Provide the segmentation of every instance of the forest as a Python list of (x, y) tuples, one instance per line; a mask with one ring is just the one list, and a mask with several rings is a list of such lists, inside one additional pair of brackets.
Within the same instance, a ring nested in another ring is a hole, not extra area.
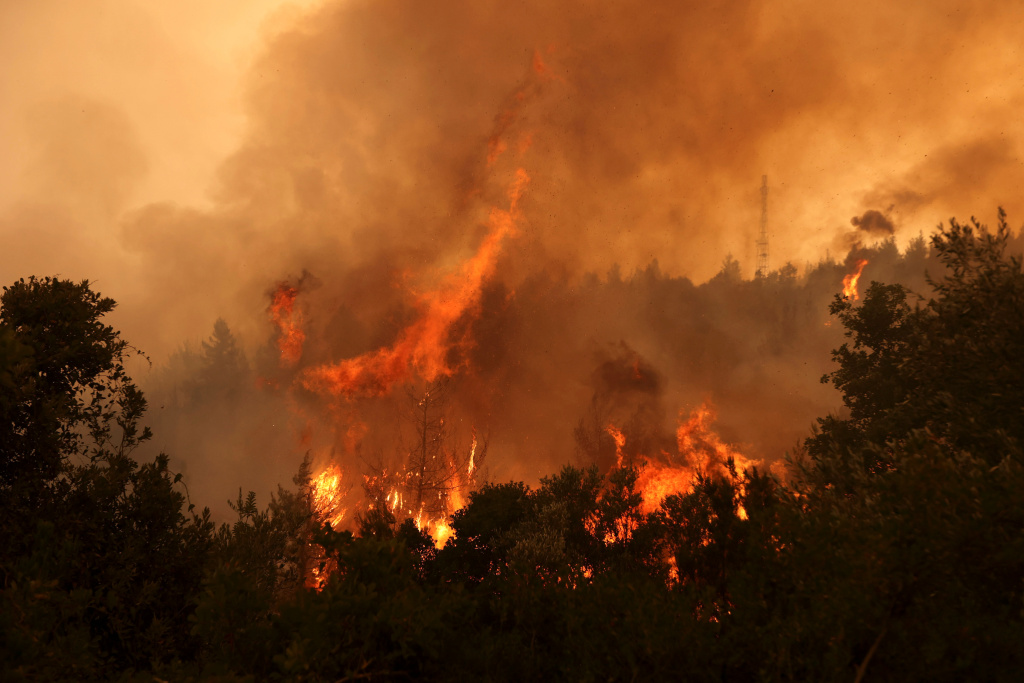
[[(1018, 681), (1024, 668), (1024, 274), (1003, 212), (995, 228), (952, 220), (930, 236), (927, 277), (923, 246), (900, 262), (914, 265), (920, 288), (872, 281), (858, 299), (836, 295), (828, 309), (842, 335), (825, 382), (841, 392), (844, 411), (818, 416), (781, 467), (738, 467), (734, 459), (696, 470), (689, 485), (647, 510), (637, 485), (647, 465), (642, 459), (580, 458), (571, 453), (538, 482), (483, 480), (447, 522), (452, 535), (440, 546), (410, 518), (384, 505), (369, 505), (349, 524), (331, 524), (315, 503), (310, 460), (268, 501), (227, 489), (233, 522), (219, 524), (172, 467), (171, 454), (147, 455), (149, 403), (127, 369), (143, 354), (103, 319), (117, 305), (84, 282), (32, 276), (4, 287), (0, 303), (0, 661), (5, 681), (391, 681), (409, 680)], [(226, 326), (219, 327), (206, 350), (231, 355)], [(232, 385), (226, 380), (187, 389), (194, 392)], [(727, 372), (728, 358), (703, 372)], [(712, 296), (729, 267), (704, 290)], [(772, 286), (789, 286), (777, 271)], [(214, 400), (231, 404), (227, 390)]]

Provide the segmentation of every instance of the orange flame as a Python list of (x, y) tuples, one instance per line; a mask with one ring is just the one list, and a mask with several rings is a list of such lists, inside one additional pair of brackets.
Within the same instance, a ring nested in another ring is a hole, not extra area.
[(299, 292), (298, 288), (282, 282), (273, 293), (270, 308), (271, 317), (279, 332), (277, 343), (282, 364), (293, 365), (297, 363), (301, 357), (305, 338), (305, 334), (299, 326), (298, 316), (294, 308), (296, 298)]
[(657, 462), (649, 462), (639, 473), (636, 486), (643, 498), (642, 511), (648, 514), (657, 510), (661, 504), (669, 495), (678, 494), (684, 494), (692, 490), (695, 473), (690, 467), (665, 465)]
[(858, 287), (858, 282), (864, 268), (869, 261), (865, 259), (860, 259), (857, 263), (854, 272), (846, 275), (843, 280), (843, 294), (844, 298), (848, 299), (859, 300)]
[(706, 471), (722, 467), (728, 459), (732, 458), (738, 469), (742, 471), (757, 464), (727, 444), (713, 431), (712, 426), (717, 417), (713, 407), (707, 401), (692, 411), (687, 419), (681, 422), (677, 430), (677, 446), (680, 454), (686, 457), (694, 468)]
[(626, 442), (626, 438), (623, 432), (616, 427), (615, 425), (609, 424), (605, 430), (614, 440), (616, 447), (616, 467), (621, 469), (623, 462), (623, 450)]
[(472, 477), (475, 467), (475, 456), (478, 443), (475, 428), (472, 430), (472, 441), (468, 465), (467, 476)]
[(508, 193), (509, 210), (492, 209), (489, 219), (490, 230), (473, 257), (463, 263), (459, 273), (448, 277), (441, 287), (423, 297), (423, 314), (402, 331), (395, 344), (331, 365), (326, 365), (306, 370), (302, 382), (307, 389), (349, 397), (386, 395), (395, 384), (407, 381), (416, 373), (428, 382), (453, 373), (447, 361), (449, 347), (448, 336), (453, 324), (466, 312), (479, 302), (482, 286), (492, 275), (504, 240), (515, 233), (519, 211), (518, 204), (530, 179), (525, 170), (519, 169)]
[(331, 464), (318, 474), (311, 482), (311, 502), (314, 514), (317, 519), (330, 523), (332, 527), (337, 528), (343, 520), (347, 511), (342, 504), (343, 492), (341, 488), (342, 478), (342, 472), (339, 466), (335, 464)]
[[(337, 529), (345, 517), (347, 511), (342, 504), (343, 493), (342, 486), (342, 471), (338, 465), (330, 464), (310, 481), (310, 505), (314, 520), (323, 523), (329, 523), (333, 528)], [(321, 548), (313, 546), (307, 559), (305, 585), (318, 591), (324, 587), (332, 574), (337, 571), (337, 561), (326, 556)]]
[[(725, 443), (712, 428), (716, 416), (713, 408), (706, 402), (692, 411), (684, 420), (682, 412), (676, 435), (679, 455), (684, 459), (685, 464), (677, 465), (669, 463), (669, 455), (663, 452), (659, 457), (649, 458), (638, 474), (636, 486), (643, 499), (641, 510), (645, 513), (655, 512), (668, 495), (692, 492), (697, 473), (725, 475), (727, 461), (731, 458), (740, 474), (760, 463), (746, 457), (733, 447)], [(605, 428), (616, 442), (617, 467), (621, 467), (626, 435), (612, 424)], [(741, 518), (745, 518), (746, 514), (742, 508), (738, 513)]]

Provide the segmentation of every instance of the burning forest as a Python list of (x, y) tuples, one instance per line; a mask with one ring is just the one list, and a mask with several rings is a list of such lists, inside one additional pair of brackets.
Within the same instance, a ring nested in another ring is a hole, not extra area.
[(101, 13), (47, 5), (0, 8), (0, 68), (11, 87), (0, 128), (11, 149), (0, 175), (0, 373), (0, 666), (5, 680), (838, 680), (1016, 680), (1021, 673), (1024, 449), (1024, 236), (1007, 222), (1024, 216), (1018, 7), (915, 3), (825, 7), (810, 2), (632, 3), (316, 0), (204, 3), (111, 1)]

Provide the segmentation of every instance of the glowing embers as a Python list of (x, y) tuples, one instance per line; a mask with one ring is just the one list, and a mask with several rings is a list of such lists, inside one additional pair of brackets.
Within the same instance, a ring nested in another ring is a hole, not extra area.
[(843, 283), (843, 298), (854, 300), (859, 300), (858, 286), (858, 282), (864, 268), (868, 264), (868, 260), (864, 259), (859, 259), (856, 264), (854, 271), (844, 276)]
[(509, 208), (505, 210), (492, 208), (488, 221), (489, 231), (475, 254), (461, 265), (459, 271), (446, 278), (438, 289), (420, 296), (420, 316), (403, 330), (394, 344), (334, 364), (311, 368), (304, 373), (303, 384), (309, 390), (346, 397), (383, 396), (395, 386), (410, 381), (417, 375), (428, 382), (451, 375), (454, 370), (449, 364), (450, 348), (460, 341), (450, 339), (452, 326), (478, 304), (483, 286), (492, 275), (504, 241), (516, 232), (516, 223), (520, 215), (519, 202), (530, 179), (524, 169), (518, 169), (508, 190)]

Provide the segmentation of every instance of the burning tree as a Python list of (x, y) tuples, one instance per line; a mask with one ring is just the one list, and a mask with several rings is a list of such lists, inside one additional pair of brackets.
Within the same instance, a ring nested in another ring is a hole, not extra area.
[(474, 483), (476, 473), (485, 457), (487, 449), (486, 439), (481, 445), (474, 432), (469, 449), (461, 446), (452, 426), (450, 400), (450, 383), (446, 378), (429, 383), (420, 393), (409, 388), (407, 395), (407, 406), (403, 416), (404, 425), (411, 437), (400, 449), (400, 466), (389, 468), (383, 459), (370, 466), (371, 474), (366, 477), (364, 486), (372, 510), (384, 510), (396, 517), (411, 517), (421, 529), (432, 525), (435, 540), (442, 541), (448, 536), (446, 518), (463, 505), (465, 496)]

